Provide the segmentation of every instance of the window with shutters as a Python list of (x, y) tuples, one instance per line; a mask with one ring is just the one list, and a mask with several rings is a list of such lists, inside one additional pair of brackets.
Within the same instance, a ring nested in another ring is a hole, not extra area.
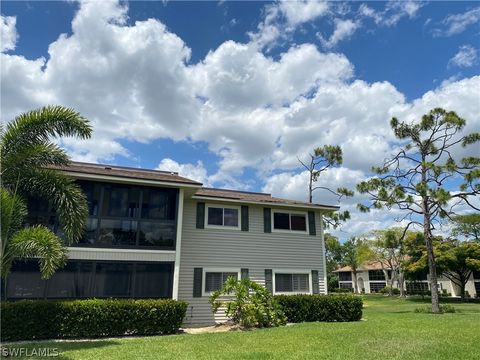
[(228, 269), (224, 270), (218, 269), (204, 269), (204, 294), (207, 295), (214, 291), (222, 289), (225, 282), (229, 277), (233, 277), (238, 280), (240, 278), (239, 271), (235, 269), (236, 270)]
[(272, 222), (274, 231), (286, 231), (303, 232), (307, 232), (307, 213), (301, 212), (291, 212), (277, 211), (273, 211), (272, 214), (273, 221)]
[(274, 289), (275, 293), (311, 293), (310, 286), (310, 273), (308, 272), (303, 273), (283, 272), (275, 272), (274, 277)]
[(240, 207), (226, 207), (211, 205), (207, 205), (206, 218), (206, 227), (211, 228), (221, 228), (236, 229), (240, 229)]

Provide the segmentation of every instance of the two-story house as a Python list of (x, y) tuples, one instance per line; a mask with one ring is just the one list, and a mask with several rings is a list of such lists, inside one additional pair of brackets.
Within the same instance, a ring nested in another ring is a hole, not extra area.
[[(358, 291), (368, 294), (378, 292), (387, 286), (388, 280), (391, 276), (391, 270), (387, 265), (376, 261), (362, 263), (357, 270), (357, 281)], [(404, 284), (404, 289), (409, 293), (418, 293), (430, 290), (429, 274), (424, 274), (414, 281), (410, 280), (406, 280)], [(335, 271), (338, 277), (339, 284), (339, 288), (354, 289), (354, 276), (351, 266), (344, 266)], [(459, 286), (440, 273), (437, 279), (438, 290), (448, 293), (453, 297), (460, 296), (461, 291)], [(473, 271), (465, 287), (465, 291), (471, 296), (476, 297), (480, 297), (480, 271)], [(399, 283), (395, 280), (394, 287), (399, 288)]]
[[(35, 298), (61, 299), (91, 298), (169, 298), (186, 300), (189, 304), (185, 323), (211, 323), (215, 320), (207, 300), (211, 292), (220, 288), (228, 276), (240, 278), (247, 277), (261, 284), (275, 294), (312, 293), (326, 293), (326, 276), (322, 213), (338, 210), (337, 206), (313, 204), (273, 197), (269, 194), (205, 188), (200, 183), (180, 176), (176, 173), (83, 163), (74, 163), (61, 170), (75, 178), (86, 194), (89, 206), (89, 216), (86, 231), (81, 241), (70, 248), (68, 264), (47, 281), (41, 280), (36, 260), (15, 262), (7, 284), (7, 298), (12, 299)], [(61, 235), (55, 214), (45, 201), (32, 198), (29, 202), (29, 223), (43, 223)]]

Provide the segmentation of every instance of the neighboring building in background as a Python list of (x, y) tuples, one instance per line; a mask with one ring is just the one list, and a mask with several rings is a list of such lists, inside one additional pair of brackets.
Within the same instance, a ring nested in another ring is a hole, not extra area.
[[(60, 169), (75, 178), (88, 197), (89, 215), (86, 231), (82, 240), (69, 248), (69, 260), (65, 268), (58, 270), (48, 282), (41, 279), (37, 261), (15, 261), (7, 283), (7, 295), (8, 299), (41, 298), (173, 298), (189, 301), (186, 323), (211, 323), (215, 320), (208, 301), (209, 294), (220, 287), (229, 275), (239, 278), (248, 277), (266, 287), (274, 294), (327, 293), (322, 213), (338, 210), (337, 206), (321, 205), (276, 198), (269, 194), (202, 188), (202, 184), (179, 176), (175, 173), (96, 164), (72, 163), (69, 167)], [(54, 212), (46, 203), (36, 199), (30, 199), (28, 223), (32, 224), (43, 223), (61, 236), (61, 230)]]
[[(391, 270), (380, 262), (374, 261), (362, 264), (357, 270), (357, 283), (359, 291), (368, 294), (375, 293), (388, 286), (388, 280), (391, 275)], [(350, 266), (346, 266), (336, 270), (339, 282), (339, 288), (354, 289), (354, 279), (353, 272)], [(414, 281), (405, 280), (405, 288), (408, 293), (419, 293), (423, 291), (428, 291), (430, 287), (427, 273), (423, 276)], [(460, 288), (450, 280), (443, 276), (438, 276), (438, 288), (443, 291), (452, 295), (450, 296), (460, 296)], [(480, 297), (480, 272), (473, 272), (465, 288), (469, 295), (473, 297)], [(395, 287), (399, 288), (399, 284), (395, 282)]]

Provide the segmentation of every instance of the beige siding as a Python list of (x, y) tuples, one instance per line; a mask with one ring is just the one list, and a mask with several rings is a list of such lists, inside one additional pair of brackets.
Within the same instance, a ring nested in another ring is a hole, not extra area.
[(208, 300), (208, 296), (193, 298), (193, 271), (194, 267), (207, 268), (219, 268), (232, 269), (248, 268), (250, 278), (260, 284), (264, 285), (264, 269), (281, 270), (285, 269), (298, 270), (319, 270), (319, 288), (321, 293), (326, 291), (324, 280), (324, 254), (320, 228), (321, 217), (319, 212), (316, 213), (316, 228), (317, 236), (295, 233), (264, 233), (263, 216), (263, 206), (249, 206), (249, 231), (214, 229), (196, 229), (196, 200), (186, 200), (184, 204), (183, 232), (181, 252), (179, 290), (179, 298), (189, 302), (189, 308), (187, 312), (186, 323), (195, 324), (215, 322)]

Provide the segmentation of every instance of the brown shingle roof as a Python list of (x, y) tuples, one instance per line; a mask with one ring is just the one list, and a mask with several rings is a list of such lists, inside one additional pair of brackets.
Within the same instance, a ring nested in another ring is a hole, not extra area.
[[(357, 271), (374, 270), (382, 270), (382, 263), (379, 261), (371, 261), (373, 262), (369, 262), (363, 263), (358, 269), (357, 267)], [(353, 269), (349, 266), (345, 266), (333, 271), (336, 272), (351, 272), (352, 270)], [(384, 268), (388, 270), (389, 269), (389, 265), (385, 264), (384, 263)]]
[(202, 188), (195, 193), (194, 197), (198, 197), (217, 198), (241, 201), (246, 202), (260, 203), (284, 205), (294, 205), (304, 207), (316, 207), (327, 208), (332, 210), (336, 210), (340, 207), (329, 205), (317, 204), (287, 199), (272, 197), (271, 194), (265, 193), (251, 192), (231, 190), (208, 188)]
[(201, 186), (202, 184), (198, 182), (178, 175), (178, 173), (172, 172), (153, 170), (142, 169), (125, 167), (113, 165), (95, 164), (79, 162), (71, 162), (69, 166), (65, 167), (58, 167), (58, 169), (74, 173), (97, 175), (101, 175), (134, 179), (138, 179), (154, 181), (175, 183), (192, 185)]

